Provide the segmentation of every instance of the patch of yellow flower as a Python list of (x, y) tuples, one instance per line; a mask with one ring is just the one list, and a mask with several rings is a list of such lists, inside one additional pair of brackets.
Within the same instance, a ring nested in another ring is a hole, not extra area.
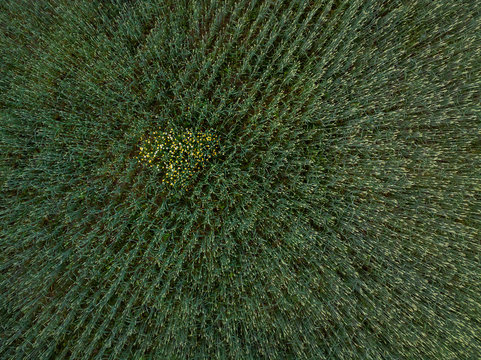
[(202, 132), (201, 131), (195, 132), (190, 129), (187, 129), (180, 134), (176, 134), (173, 130), (165, 131), (154, 131), (151, 135), (141, 139), (141, 143), (137, 159), (140, 163), (156, 169), (162, 171), (164, 176), (162, 182), (163, 183), (170, 186), (179, 185), (186, 189), (188, 181), (193, 175), (204, 167), (208, 161), (218, 154), (219, 148), (219, 141), (217, 136), (210, 131)]

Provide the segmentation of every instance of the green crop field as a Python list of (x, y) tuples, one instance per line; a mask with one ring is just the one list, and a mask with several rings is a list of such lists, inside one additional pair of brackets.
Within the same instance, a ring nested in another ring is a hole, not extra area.
[(1, 0), (0, 5), (0, 359), (240, 359), (393, 359), (477, 360), (481, 358), (481, 0)]

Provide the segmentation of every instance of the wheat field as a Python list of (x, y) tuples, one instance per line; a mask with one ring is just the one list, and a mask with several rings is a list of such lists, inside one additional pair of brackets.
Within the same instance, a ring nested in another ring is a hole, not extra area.
[(3, 0), (0, 9), (0, 359), (481, 359), (481, 2), (470, 0), (222, 0), (108, 0)]

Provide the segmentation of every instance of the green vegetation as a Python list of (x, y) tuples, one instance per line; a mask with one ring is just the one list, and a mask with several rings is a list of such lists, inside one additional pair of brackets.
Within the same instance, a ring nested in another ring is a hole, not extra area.
[[(481, 353), (481, 1), (464, 0), (318, 0), (258, 1), (111, 0), (2, 0), (0, 10), (0, 359), (477, 359)], [(215, 134), (220, 152), (211, 156), (205, 142), (196, 145), (207, 160), (194, 169), (192, 153), (184, 157), (175, 152), (158, 158), (160, 172), (138, 161), (142, 138), (171, 130), (177, 144), (187, 134)], [(167, 163), (175, 159), (189, 164), (188, 187), (182, 182), (166, 186)]]

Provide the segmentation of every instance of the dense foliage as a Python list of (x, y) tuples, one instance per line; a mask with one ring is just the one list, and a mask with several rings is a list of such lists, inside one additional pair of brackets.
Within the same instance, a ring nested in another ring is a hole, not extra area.
[[(0, 8), (0, 359), (66, 359), (477, 359), (481, 353), (481, 2), (469, 0), (317, 0), (229, 0), (225, 1), (141, 0), (133, 1), (67, 0), (2, 0)], [(171, 148), (194, 141), (197, 150), (167, 150), (158, 160), (160, 172), (138, 160), (144, 140), (160, 135), (156, 144)], [(185, 185), (168, 178), (170, 163), (187, 172)], [(206, 146), (212, 140), (193, 140), (194, 134), (199, 138), (212, 133), (219, 145)], [(196, 168), (194, 157), (205, 158)]]

